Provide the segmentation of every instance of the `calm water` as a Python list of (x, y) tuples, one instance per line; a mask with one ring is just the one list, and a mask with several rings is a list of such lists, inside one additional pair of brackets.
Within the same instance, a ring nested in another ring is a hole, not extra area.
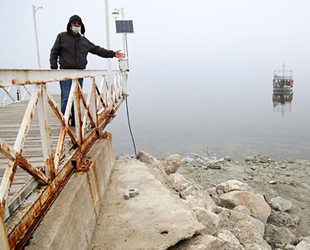
[[(175, 153), (183, 156), (192, 152), (212, 155), (216, 154), (220, 157), (228, 155), (235, 160), (241, 160), (249, 156), (260, 154), (267, 155), (276, 160), (288, 158), (310, 159), (310, 132), (309, 125), (310, 89), (306, 75), (302, 75), (302, 71), (294, 70), (294, 77), (293, 100), (285, 106), (280, 105), (274, 110), (272, 81), (274, 68), (264, 67), (257, 71), (244, 65), (241, 70), (228, 68), (220, 72), (216, 68), (208, 70), (198, 69), (194, 72), (188, 72), (176, 69), (167, 71), (166, 74), (153, 74), (149, 71), (151, 78), (143, 78), (137, 73), (131, 73), (129, 79), (129, 106), (131, 123), (137, 149), (148, 152), (159, 158)], [(113, 122), (106, 129), (113, 133), (114, 147), (115, 154), (133, 154), (133, 148), (127, 124), (125, 102)]]

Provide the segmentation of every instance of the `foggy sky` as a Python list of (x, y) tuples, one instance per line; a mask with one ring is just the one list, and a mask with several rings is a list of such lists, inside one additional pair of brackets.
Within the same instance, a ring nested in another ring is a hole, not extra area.
[[(266, 64), (280, 67), (284, 59), (291, 66), (306, 64), (309, 57), (310, 18), (308, 12), (310, 5), (308, 0), (265, 0), (261, 1), (255, 0), (194, 1), (174, 0), (165, 1), (109, 0), (109, 13), (115, 8), (125, 7), (125, 19), (133, 19), (135, 34), (128, 35), (130, 59), (133, 69), (153, 70), (155, 72), (166, 68), (173, 69), (187, 69), (192, 70), (196, 68), (210, 67), (218, 70), (222, 67), (235, 66), (245, 60), (249, 63)], [(102, 46), (106, 46), (105, 31), (104, 1), (59, 1), (21, 0), (7, 1), (1, 0), (0, 4), (2, 28), (0, 46), (0, 68), (37, 68), (36, 50), (32, 10), (32, 5), (38, 6), (42, 5), (43, 9), (38, 10), (36, 15), (42, 68), (49, 68), (49, 53), (58, 33), (65, 30), (69, 17), (74, 14), (80, 15), (86, 27), (86, 36), (93, 42)], [(115, 35), (114, 20), (111, 14), (110, 19), (111, 49), (122, 49), (121, 35)], [(105, 61), (95, 56), (89, 56), (89, 62), (88, 69), (101, 68)]]
[[(128, 34), (129, 58), (130, 68), (128, 86), (130, 96), (133, 125), (138, 130), (151, 123), (163, 129), (163, 122), (174, 129), (182, 131), (177, 137), (194, 124), (190, 122), (195, 121), (207, 127), (211, 123), (216, 127), (223, 126), (226, 117), (241, 117), (255, 111), (263, 118), (265, 110), (259, 102), (264, 99), (267, 110), (271, 105), (271, 98), (273, 70), (282, 67), (284, 59), (288, 68), (294, 70), (295, 90), (295, 110), (305, 104), (301, 101), (309, 99), (307, 94), (310, 90), (308, 82), (308, 69), (310, 54), (310, 4), (309, 0), (223, 0), (219, 1), (199, 0), (159, 0), (155, 1), (127, 0), (109, 0), (109, 14), (116, 8), (125, 7), (125, 19), (133, 20), (135, 34)], [(86, 1), (0, 0), (0, 20), (2, 25), (0, 44), (0, 68), (37, 68), (37, 60), (32, 9), (32, 5), (44, 7), (36, 13), (41, 62), (42, 68), (49, 69), (49, 53), (58, 33), (65, 30), (70, 16), (77, 14), (81, 16), (86, 28), (86, 37), (95, 44), (106, 47), (104, 1), (94, 0)], [(110, 15), (111, 50), (122, 49), (122, 36), (115, 33), (114, 18)], [(89, 54), (87, 69), (106, 69), (106, 60)], [(229, 109), (232, 102), (249, 110), (241, 112)], [(207, 113), (210, 118), (206, 124), (198, 118)], [(113, 67), (117, 68), (117, 60), (113, 59)], [(253, 97), (259, 90), (263, 94)], [(213, 110), (216, 101), (219, 108)], [(307, 112), (306, 108), (298, 112)], [(178, 129), (173, 125), (179, 123)], [(223, 130), (228, 130), (224, 125)]]

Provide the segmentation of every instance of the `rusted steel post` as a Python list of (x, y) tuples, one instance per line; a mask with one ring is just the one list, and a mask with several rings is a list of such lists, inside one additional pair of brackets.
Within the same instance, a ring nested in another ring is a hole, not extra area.
[(34, 114), (35, 108), (37, 104), (39, 98), (40, 92), (40, 87), (37, 85), (35, 85), (32, 95), (31, 99), (30, 99), (20, 128), (13, 148), (17, 153), (20, 153), (21, 148), (22, 149), (29, 130), (32, 119)]
[(6, 230), (3, 217), (3, 212), (0, 208), (0, 249), (3, 250), (8, 250), (10, 249), (9, 246)]
[(42, 184), (46, 185), (50, 183), (49, 179), (39, 170), (31, 165), (26, 159), (21, 156), (17, 156), (17, 162), (20, 167), (35, 178), (36, 180)]
[(51, 132), (48, 120), (47, 111), (48, 104), (47, 99), (46, 87), (45, 83), (40, 85), (41, 90), (41, 94), (39, 98), (38, 107), (38, 111), (40, 130), (41, 139), (43, 155), (43, 160), (47, 171), (46, 172), (47, 176), (50, 180), (54, 179), (56, 175), (56, 171), (54, 166), (53, 155), (52, 145), (51, 138)]
[(0, 153), (1, 153), (5, 156), (10, 160), (14, 160), (16, 157), (16, 153), (9, 145), (9, 144), (5, 142), (1, 137), (0, 139)]
[(0, 191), (0, 206), (3, 210), (4, 209), (6, 200), (11, 187), (16, 170), (17, 166), (17, 161), (15, 160), (13, 161), (9, 161), (9, 163), (8, 163), (4, 174), (1, 182)]
[(81, 113), (80, 100), (79, 96), (80, 88), (79, 84), (78, 79), (74, 79), (73, 82), (72, 87), (74, 91), (74, 111), (75, 121), (76, 133), (79, 144), (81, 144), (83, 141), (82, 135), (81, 120)]
[(97, 112), (96, 110), (97, 104), (96, 91), (97, 87), (96, 83), (95, 78), (93, 78), (93, 82), (92, 87), (89, 94), (89, 100), (87, 102), (90, 106), (92, 115), (94, 119), (94, 121), (97, 127)]

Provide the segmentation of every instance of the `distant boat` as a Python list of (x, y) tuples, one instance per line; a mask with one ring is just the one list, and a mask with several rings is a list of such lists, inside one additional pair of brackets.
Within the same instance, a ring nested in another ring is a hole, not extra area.
[(284, 61), (283, 68), (284, 69), (274, 70), (273, 87), (274, 92), (291, 92), (293, 88), (294, 81), (293, 80), (293, 72), (294, 71), (285, 69), (285, 63)]

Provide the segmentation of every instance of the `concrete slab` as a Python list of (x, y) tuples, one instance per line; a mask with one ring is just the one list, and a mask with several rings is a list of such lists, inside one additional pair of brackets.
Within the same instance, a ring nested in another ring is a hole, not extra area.
[(83, 160), (89, 160), (91, 163), (89, 170), (85, 172), (75, 173), (70, 179), (50, 209), (47, 213), (34, 233), (29, 245), (24, 248), (27, 250), (36, 250), (47, 249), (52, 250), (56, 249), (77, 250), (81, 250), (88, 249), (92, 238), (93, 233), (108, 183), (114, 162), (112, 144), (112, 137), (107, 137), (109, 138), (97, 140), (91, 149)]
[[(95, 229), (90, 247), (93, 250), (110, 250), (157, 249), (167, 249), (180, 241), (191, 237), (202, 230), (205, 227), (195, 219), (191, 212), (180, 199), (178, 195), (171, 189), (167, 188), (159, 173), (135, 159), (116, 160), (111, 178)], [(139, 194), (129, 199), (124, 199), (125, 191), (129, 188), (135, 188), (139, 189)]]

